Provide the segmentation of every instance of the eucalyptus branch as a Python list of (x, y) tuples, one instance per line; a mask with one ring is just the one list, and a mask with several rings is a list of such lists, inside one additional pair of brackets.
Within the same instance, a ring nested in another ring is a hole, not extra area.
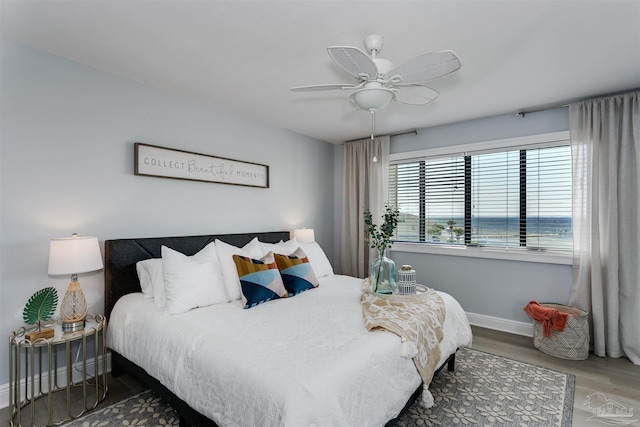
[(385, 209), (385, 213), (383, 216), (383, 222), (379, 227), (373, 223), (373, 219), (370, 211), (367, 208), (364, 213), (364, 220), (366, 227), (366, 240), (368, 245), (372, 248), (376, 249), (380, 252), (384, 252), (386, 249), (391, 247), (392, 242), (399, 219), (399, 210), (386, 204)]

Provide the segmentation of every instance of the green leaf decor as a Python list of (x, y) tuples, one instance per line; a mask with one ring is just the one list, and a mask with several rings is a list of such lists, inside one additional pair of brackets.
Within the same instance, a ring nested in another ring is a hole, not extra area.
[(30, 297), (25, 306), (23, 313), (23, 318), (26, 323), (30, 325), (51, 319), (55, 311), (58, 301), (58, 297), (56, 289), (52, 287), (48, 287), (38, 291)]

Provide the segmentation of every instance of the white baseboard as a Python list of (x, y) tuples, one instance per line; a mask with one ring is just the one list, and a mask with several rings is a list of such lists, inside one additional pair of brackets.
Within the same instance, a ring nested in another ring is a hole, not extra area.
[[(9, 383), (0, 385), (0, 409), (5, 408), (9, 406)], [(67, 372), (66, 368), (59, 368), (57, 374), (58, 384), (66, 384)], [(81, 372), (74, 369), (72, 374), (74, 383), (81, 380)], [(94, 359), (89, 359), (87, 362), (87, 372), (94, 372)], [(108, 351), (106, 358), (107, 372), (110, 372), (111, 368), (111, 353)], [(45, 392), (48, 384), (48, 375), (42, 375), (42, 382)], [(21, 381), (21, 390), (25, 390), (26, 378)], [(97, 371), (101, 374), (103, 369), (99, 366)]]
[(500, 318), (479, 314), (467, 312), (467, 317), (471, 325), (504, 332), (531, 337), (533, 337), (533, 326), (529, 323)]

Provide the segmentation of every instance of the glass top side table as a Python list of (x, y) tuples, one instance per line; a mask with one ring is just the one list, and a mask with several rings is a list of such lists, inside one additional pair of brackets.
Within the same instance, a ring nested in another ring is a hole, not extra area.
[[(34, 427), (57, 425), (80, 416), (94, 408), (105, 398), (108, 389), (107, 380), (106, 351), (106, 320), (104, 316), (88, 314), (86, 320), (86, 327), (82, 330), (71, 332), (63, 332), (61, 322), (46, 326), (54, 329), (54, 336), (50, 338), (38, 338), (31, 341), (25, 336), (38, 330), (37, 326), (23, 327), (10, 334), (9, 359), (9, 413), (11, 426)], [(53, 396), (59, 393), (63, 395), (63, 399), (53, 400)], [(64, 359), (64, 363), (59, 363), (59, 359)]]

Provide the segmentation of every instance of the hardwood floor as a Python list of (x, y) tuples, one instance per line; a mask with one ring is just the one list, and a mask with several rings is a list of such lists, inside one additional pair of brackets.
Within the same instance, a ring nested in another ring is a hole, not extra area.
[[(556, 370), (576, 374), (573, 419), (573, 427), (594, 427), (608, 425), (596, 419), (589, 420), (593, 413), (585, 403), (587, 396), (596, 393), (602, 393), (610, 400), (633, 412), (632, 423), (618, 424), (640, 427), (640, 366), (633, 365), (628, 359), (620, 359), (602, 358), (592, 355), (585, 361), (569, 361), (546, 355), (533, 347), (532, 338), (515, 335), (481, 328), (473, 327), (474, 339), (473, 348)], [(109, 393), (100, 406), (105, 406), (141, 391), (143, 387), (128, 375), (113, 379), (109, 377)], [(8, 425), (9, 417), (7, 407), (0, 410), (0, 425)]]

